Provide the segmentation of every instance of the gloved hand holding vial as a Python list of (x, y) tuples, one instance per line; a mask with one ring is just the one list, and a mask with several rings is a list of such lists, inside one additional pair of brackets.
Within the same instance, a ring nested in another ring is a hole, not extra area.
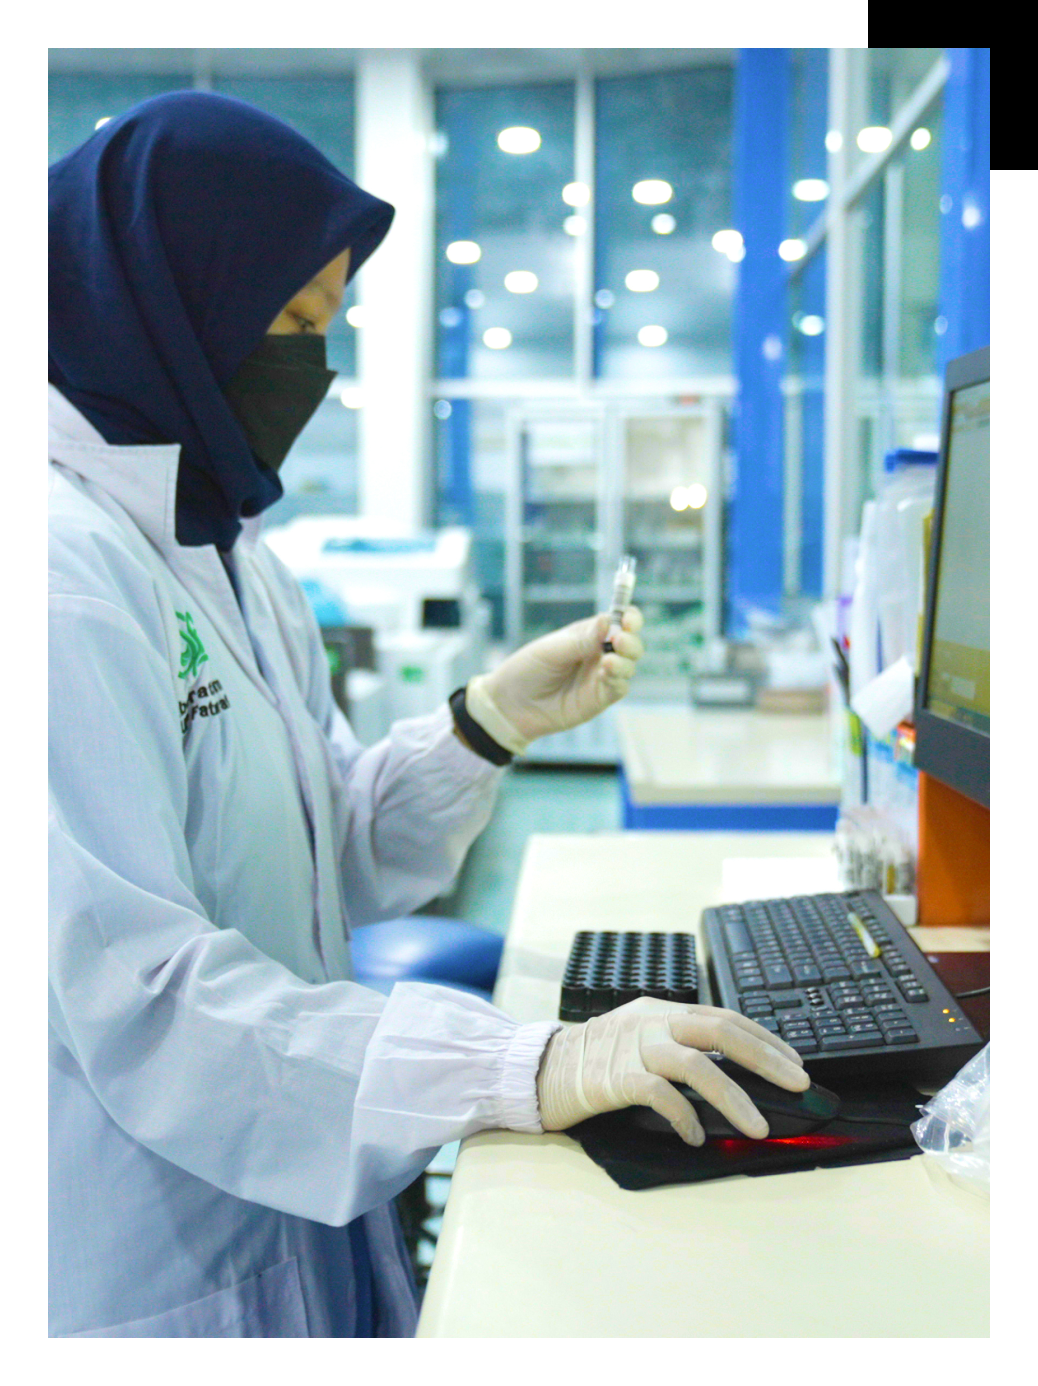
[(574, 622), (519, 648), (491, 673), (474, 677), (466, 687), (466, 704), (469, 714), (501, 745), (515, 755), (522, 754), (534, 738), (570, 729), (591, 719), (625, 695), (645, 646), (637, 634), (644, 622), (640, 611), (632, 605), (636, 560), (625, 554), (616, 572), (610, 611)]

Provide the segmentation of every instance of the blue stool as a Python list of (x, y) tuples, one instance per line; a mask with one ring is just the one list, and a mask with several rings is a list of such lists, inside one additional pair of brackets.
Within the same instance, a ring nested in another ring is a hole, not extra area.
[(467, 991), (490, 1001), (502, 954), (504, 939), (493, 931), (455, 919), (433, 916), (413, 916), (357, 927), (351, 937), (351, 949), (357, 982), (387, 994), (397, 981), (423, 981)]

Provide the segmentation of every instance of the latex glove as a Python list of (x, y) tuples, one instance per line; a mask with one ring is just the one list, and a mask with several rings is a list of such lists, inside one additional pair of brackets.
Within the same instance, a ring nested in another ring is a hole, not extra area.
[(609, 614), (582, 619), (520, 647), (493, 671), (470, 680), (466, 688), (466, 710), (494, 740), (514, 754), (521, 754), (535, 738), (574, 727), (588, 721), (625, 695), (644, 647), (637, 633), (643, 625), (643, 616), (633, 605), (624, 614), (622, 630), (613, 634), (614, 653), (603, 653), (601, 646), (611, 627)]
[(546, 1046), (537, 1079), (541, 1123), (546, 1131), (562, 1130), (595, 1114), (635, 1105), (647, 1105), (669, 1121), (687, 1143), (699, 1146), (706, 1137), (690, 1103), (667, 1080), (685, 1083), (703, 1096), (746, 1136), (761, 1139), (769, 1133), (766, 1121), (742, 1089), (717, 1068), (704, 1051), (717, 1051), (787, 1090), (802, 1091), (811, 1084), (799, 1054), (763, 1027), (731, 1010), (641, 997), (601, 1016), (556, 1032)]

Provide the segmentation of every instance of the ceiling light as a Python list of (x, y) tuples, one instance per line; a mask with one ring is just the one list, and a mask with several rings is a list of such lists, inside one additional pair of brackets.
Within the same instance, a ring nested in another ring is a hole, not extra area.
[(481, 256), (481, 248), (476, 242), (463, 240), (450, 243), (446, 249), (446, 258), (454, 264), (471, 264), (477, 262)]
[(508, 329), (500, 327), (491, 327), (484, 332), (482, 340), (488, 348), (499, 350), (509, 347), (512, 342), (512, 334)]
[(587, 228), (587, 223), (584, 217), (577, 215), (572, 215), (564, 219), (563, 228), (566, 233), (572, 236), (583, 235)]
[(362, 407), (361, 391), (357, 386), (351, 385), (347, 385), (342, 388), (340, 395), (341, 403), (348, 409), (356, 410)]
[(655, 290), (659, 285), (659, 275), (652, 270), (640, 269), (630, 271), (625, 278), (625, 284), (628, 290), (635, 292), (647, 292)]
[(666, 343), (668, 335), (664, 327), (657, 325), (649, 325), (641, 328), (638, 332), (637, 337), (640, 344), (646, 347), (658, 347)]
[(802, 334), (810, 336), (816, 336), (821, 334), (824, 330), (824, 320), (818, 315), (809, 314), (803, 316), (797, 324), (798, 329)]
[(829, 192), (829, 184), (823, 179), (802, 179), (793, 184), (793, 195), (797, 200), (810, 202), (821, 201), (825, 199)]
[(886, 150), (891, 143), (892, 135), (889, 128), (881, 126), (868, 126), (859, 131), (856, 140), (859, 149), (866, 153), (877, 153)]
[(673, 489), (670, 496), (670, 505), (674, 510), (679, 511), (688, 507), (688, 496), (687, 487), (679, 486)]
[(464, 296), (464, 304), (471, 309), (477, 310), (485, 305), (485, 296), (481, 290), (477, 289), (469, 289)]
[(541, 138), (538, 131), (529, 127), (516, 126), (505, 129), (498, 134), (497, 141), (499, 147), (505, 152), (516, 154), (527, 154), (535, 151), (541, 146)]
[(434, 415), (439, 419), (443, 420), (449, 418), (452, 413), (452, 406), (449, 400), (441, 399), (435, 402), (433, 408)]
[(961, 219), (962, 224), (965, 229), (973, 229), (980, 224), (983, 218), (980, 208), (973, 201), (964, 201)]
[(635, 184), (632, 190), (632, 196), (635, 201), (647, 205), (658, 205), (668, 202), (673, 195), (672, 185), (663, 180), (650, 179), (641, 181)]
[(784, 261), (793, 262), (803, 258), (806, 253), (806, 244), (802, 239), (792, 238), (781, 241), (778, 250), (779, 255)]
[(833, 153), (839, 152), (843, 146), (843, 138), (842, 133), (838, 130), (829, 130), (825, 137), (825, 146), (828, 152)]
[(594, 294), (594, 302), (597, 307), (604, 309), (611, 308), (615, 302), (615, 295), (609, 289), (601, 289)]
[(439, 320), (442, 326), (449, 328), (457, 327), (461, 324), (463, 316), (459, 308), (452, 306), (442, 310), (439, 315)]
[(911, 149), (919, 151), (925, 149), (931, 142), (931, 133), (926, 127), (920, 127), (912, 132), (910, 139)]
[(720, 253), (724, 254), (734, 262), (740, 261), (745, 256), (745, 249), (742, 235), (739, 231), (732, 229), (724, 229), (715, 233), (711, 241), (712, 247)]
[(661, 235), (667, 235), (672, 233), (676, 227), (676, 220), (670, 213), (658, 213), (652, 218), (651, 227), (654, 232)]
[(538, 279), (535, 273), (528, 271), (518, 270), (508, 273), (504, 278), (504, 287), (510, 292), (517, 294), (525, 294), (534, 292), (538, 286)]
[(588, 205), (591, 196), (590, 189), (586, 184), (579, 182), (571, 182), (562, 189), (562, 198), (568, 205), (576, 207)]
[(687, 506), (692, 509), (702, 509), (706, 502), (708, 497), (707, 489), (702, 483), (695, 483), (687, 488)]
[(359, 328), (363, 326), (365, 322), (365, 312), (362, 305), (357, 304), (350, 307), (346, 312), (345, 317), (348, 324), (355, 328)]

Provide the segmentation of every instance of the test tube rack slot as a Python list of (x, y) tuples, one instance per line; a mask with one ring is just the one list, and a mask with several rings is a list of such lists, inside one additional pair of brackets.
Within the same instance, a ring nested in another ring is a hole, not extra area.
[(698, 999), (698, 976), (694, 935), (687, 933), (653, 932), (581, 931), (573, 939), (562, 982), (559, 1018), (565, 1021), (584, 1021), (644, 995), (676, 1002), (695, 1003)]

